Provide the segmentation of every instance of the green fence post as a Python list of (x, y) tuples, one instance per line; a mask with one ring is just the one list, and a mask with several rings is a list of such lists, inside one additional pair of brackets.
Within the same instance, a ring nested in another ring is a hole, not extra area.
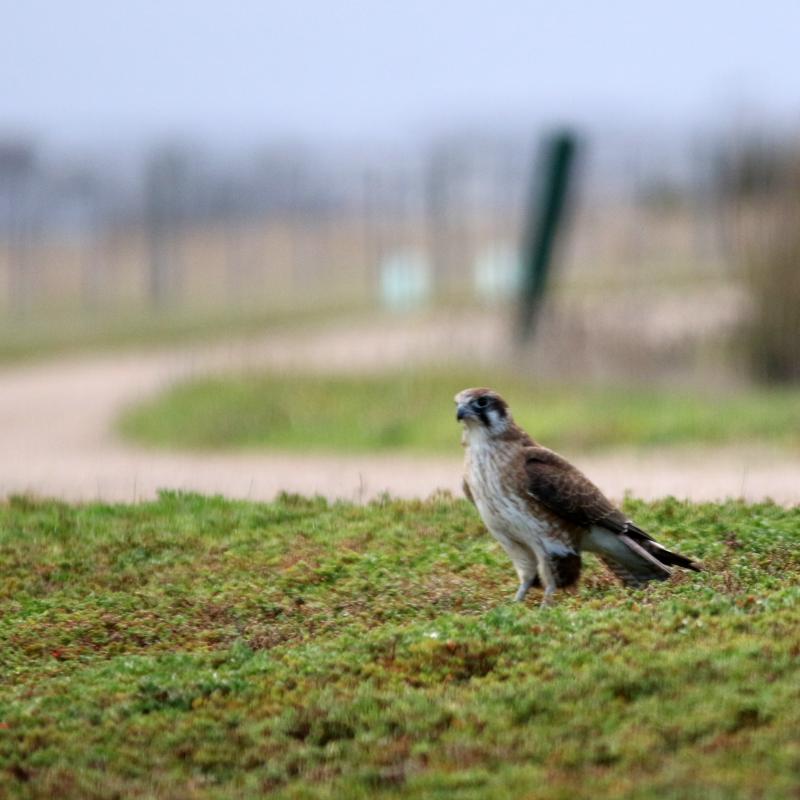
[(559, 232), (564, 226), (565, 213), (577, 146), (577, 139), (571, 132), (561, 131), (548, 138), (544, 145), (542, 163), (544, 175), (540, 181), (535, 170), (531, 185), (531, 200), (525, 228), (522, 254), (523, 268), (518, 335), (521, 342), (529, 340), (534, 332), (552, 268), (553, 255)]

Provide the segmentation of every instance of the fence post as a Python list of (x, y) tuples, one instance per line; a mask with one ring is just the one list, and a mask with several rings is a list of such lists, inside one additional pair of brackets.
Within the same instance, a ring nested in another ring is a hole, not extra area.
[(523, 270), (520, 306), (518, 336), (520, 343), (530, 339), (535, 331), (552, 266), (553, 256), (559, 232), (563, 227), (577, 145), (576, 137), (570, 131), (562, 131), (553, 135), (545, 142), (542, 161), (544, 175), (540, 182), (535, 173), (531, 185), (530, 205), (525, 226), (522, 258)]

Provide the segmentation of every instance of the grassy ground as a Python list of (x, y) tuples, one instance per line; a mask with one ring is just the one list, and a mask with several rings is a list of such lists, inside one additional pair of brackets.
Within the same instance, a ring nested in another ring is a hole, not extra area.
[(638, 592), (613, 583), (590, 558), (582, 586), (551, 609), (509, 603), (516, 584), (510, 565), (465, 501), (439, 497), (426, 502), (382, 502), (363, 507), (292, 497), (259, 504), (165, 493), (155, 504), (75, 506), (18, 498), (0, 507), (0, 793), (13, 798), (246, 798), (272, 793), (279, 798), (726, 798), (797, 798), (800, 780), (800, 511), (765, 505), (628, 504), (628, 511), (669, 544), (704, 560), (709, 570)]
[(458, 439), (452, 397), (459, 389), (491, 382), (509, 401), (516, 418), (537, 438), (554, 448), (584, 449), (614, 445), (652, 445), (688, 442), (725, 443), (750, 439), (800, 446), (800, 393), (796, 390), (752, 391), (741, 394), (702, 395), (659, 390), (633, 389), (564, 388), (533, 384), (507, 375), (488, 379), (486, 373), (446, 372), (363, 377), (318, 377), (269, 374), (197, 379), (173, 387), (162, 395), (125, 413), (120, 425), (126, 435), (147, 443), (188, 448), (230, 448), (265, 447), (356, 451), (394, 449), (431, 453), (454, 453)]
[(0, 320), (0, 363), (111, 349), (162, 347), (190, 343), (218, 342), (223, 338), (253, 335), (275, 327), (290, 328), (334, 318), (344, 311), (332, 308), (303, 311), (274, 310), (230, 311), (166, 310), (160, 311), (132, 310), (112, 313), (88, 312), (83, 315), (61, 312)]

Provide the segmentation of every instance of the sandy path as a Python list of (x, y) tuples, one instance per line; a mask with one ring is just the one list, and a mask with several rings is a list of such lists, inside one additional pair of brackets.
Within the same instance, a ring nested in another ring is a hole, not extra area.
[[(449, 458), (420, 458), (388, 455), (332, 456), (293, 454), (188, 454), (148, 451), (120, 441), (112, 434), (113, 421), (123, 406), (190, 374), (255, 365), (326, 370), (362, 370), (419, 362), (444, 352), (458, 352), (462, 344), (474, 350), (478, 341), (485, 357), (502, 345), (502, 332), (495, 321), (478, 317), (461, 317), (448, 320), (382, 323), (336, 324), (317, 331), (275, 333), (264, 339), (222, 346), (183, 348), (162, 352), (95, 355), (0, 369), (0, 496), (24, 492), (75, 500), (128, 501), (151, 498), (159, 488), (184, 489), (244, 498), (269, 499), (282, 490), (364, 501), (384, 491), (403, 497), (426, 496), (438, 488), (460, 491), (460, 452), (454, 423), (454, 455)], [(753, 500), (769, 496), (785, 504), (800, 502), (800, 458), (780, 451), (728, 448), (649, 451), (645, 453), (621, 452), (575, 458), (611, 496), (620, 497), (628, 490), (647, 499), (668, 494), (700, 500), (741, 496)]]

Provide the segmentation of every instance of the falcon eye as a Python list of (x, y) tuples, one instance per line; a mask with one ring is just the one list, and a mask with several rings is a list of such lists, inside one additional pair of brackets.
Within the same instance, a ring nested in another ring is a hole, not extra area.
[(490, 402), (488, 397), (483, 396), (474, 401), (477, 408), (483, 409), (488, 407)]

